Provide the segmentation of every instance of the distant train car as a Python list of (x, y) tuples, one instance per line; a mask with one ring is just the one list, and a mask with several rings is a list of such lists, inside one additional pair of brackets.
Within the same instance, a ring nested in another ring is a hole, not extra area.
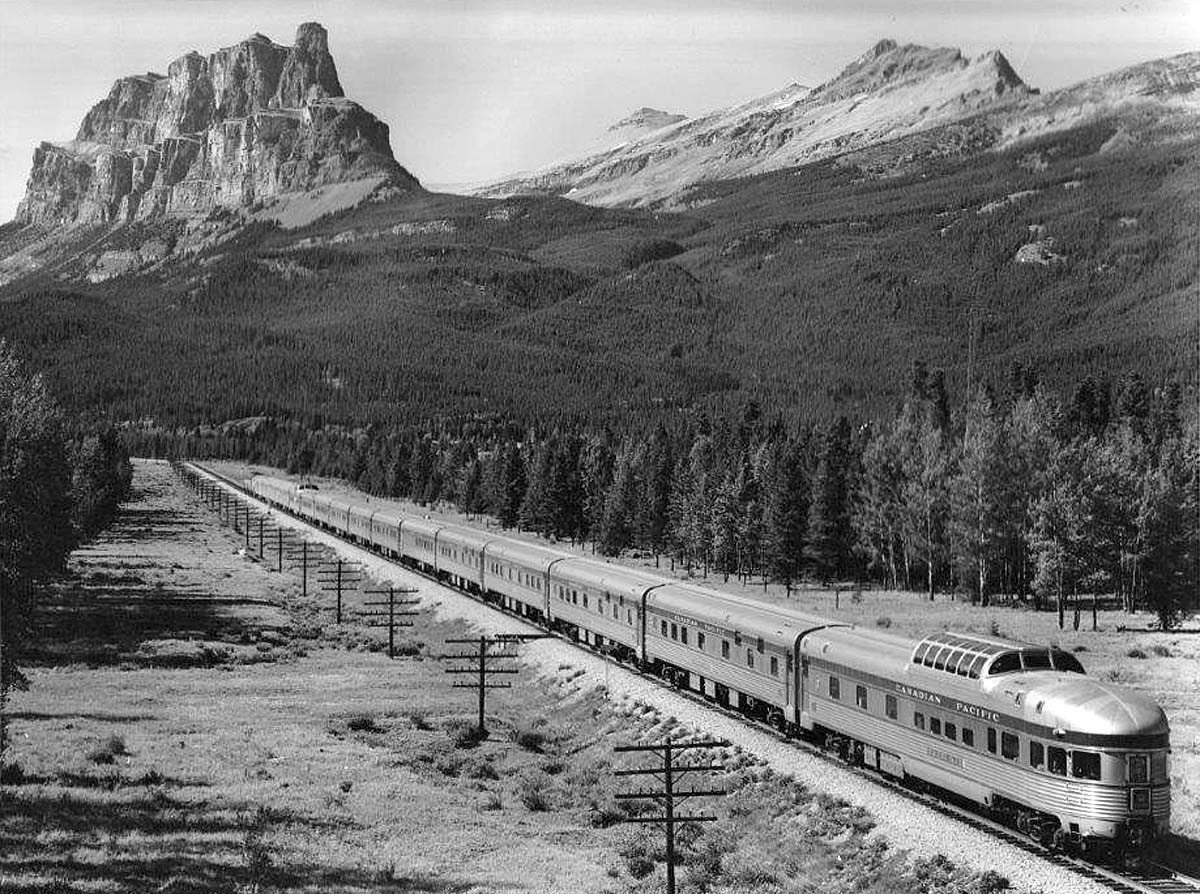
[(823, 618), (756, 604), (677, 581), (646, 592), (644, 659), (654, 670), (684, 686), (700, 691), (719, 702), (763, 719), (782, 730), (797, 723), (799, 695), (797, 653), (801, 637), (836, 622)]
[(443, 523), (425, 518), (405, 517), (400, 532), (401, 556), (409, 563), (431, 574), (436, 574), (437, 567), (436, 538), (438, 531), (444, 527)]
[(484, 550), (483, 588), (485, 595), (499, 602), (502, 606), (526, 617), (540, 620), (546, 618), (550, 568), (556, 563), (570, 558), (570, 554), (515, 540), (498, 538), (489, 542)]
[(348, 508), (347, 519), (347, 529), (351, 539), (360, 544), (370, 544), (372, 535), (372, 520), (377, 510), (370, 504), (352, 502)]
[(402, 513), (388, 509), (378, 510), (373, 514), (370, 525), (370, 543), (386, 556), (399, 558), (401, 554), (400, 530), (404, 517)]
[(495, 538), (476, 529), (448, 525), (438, 529), (436, 537), (437, 573), (440, 578), (472, 593), (483, 593), (483, 567), (485, 546)]
[(663, 578), (628, 567), (588, 560), (581, 557), (571, 557), (554, 564), (550, 571), (549, 615), (551, 628), (564, 632), (581, 641), (631, 660), (641, 660), (643, 601), (647, 590), (665, 583)]

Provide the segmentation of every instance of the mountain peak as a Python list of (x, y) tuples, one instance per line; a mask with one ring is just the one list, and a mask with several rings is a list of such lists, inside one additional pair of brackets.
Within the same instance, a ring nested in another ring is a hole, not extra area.
[(641, 107), (608, 128), (610, 132), (632, 130), (645, 131), (656, 130), (687, 119), (686, 115), (671, 113), (649, 107)]
[(29, 223), (106, 223), (170, 214), (203, 214), (215, 207), (244, 207), (285, 194), (367, 177), (383, 177), (408, 189), (417, 181), (393, 159), (386, 125), (344, 96), (324, 27), (314, 21), (300, 24), (293, 47), (281, 46), (260, 33), (205, 56), (193, 50), (170, 63), (167, 75), (136, 75), (118, 79), (107, 96), (87, 113), (73, 142), (62, 144), (44, 143), (36, 150), (26, 195), (18, 209), (17, 220)]

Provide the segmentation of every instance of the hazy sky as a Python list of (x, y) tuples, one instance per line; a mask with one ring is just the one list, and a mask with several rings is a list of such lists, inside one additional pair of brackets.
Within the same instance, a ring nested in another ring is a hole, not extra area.
[(0, 0), (0, 220), (10, 219), (23, 190), (36, 143), (72, 139), (84, 114), (121, 75), (158, 71), (192, 48), (206, 54), (258, 31), (289, 45), (300, 22), (314, 20), (325, 24), (345, 92), (389, 124), (395, 156), (427, 184), (475, 182), (548, 164), (586, 146), (631, 110), (644, 105), (693, 115), (781, 88), (793, 81), (812, 86), (828, 79), (881, 38), (960, 47), (969, 56), (998, 47), (1028, 83), (1047, 89), (1132, 63), (1200, 48), (1200, 0), (639, 0), (82, 0)]

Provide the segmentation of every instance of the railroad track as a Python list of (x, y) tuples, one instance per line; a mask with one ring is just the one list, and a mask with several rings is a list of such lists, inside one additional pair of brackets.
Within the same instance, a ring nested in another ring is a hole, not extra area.
[[(948, 802), (863, 768), (845, 762), (817, 744), (785, 735), (770, 725), (710, 701), (696, 693), (681, 689), (628, 663), (605, 656), (609, 660), (708, 710), (722, 714), (884, 788), (904, 798), (991, 836), (1120, 894), (1200, 894), (1200, 880), (1172, 869), (1168, 864), (1154, 863), (1138, 871), (1124, 872), (1051, 850), (1014, 829), (993, 820), (972, 809)], [(245, 497), (259, 503), (264, 502), (240, 483), (196, 463), (190, 463), (192, 467)], [(470, 593), (454, 588), (456, 592), (505, 615), (528, 621)], [(374, 549), (352, 542), (338, 532), (316, 529), (357, 548), (378, 554)], [(408, 566), (403, 566), (405, 570), (423, 577), (440, 586), (451, 586), (432, 575)], [(584, 645), (559, 633), (551, 633), (561, 641), (590, 652)], [(311, 527), (312, 522), (284, 509), (269, 507)]]

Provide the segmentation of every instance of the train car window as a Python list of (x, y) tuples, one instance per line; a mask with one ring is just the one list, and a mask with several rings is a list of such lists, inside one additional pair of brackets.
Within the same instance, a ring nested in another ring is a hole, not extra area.
[(999, 655), (992, 663), (988, 672), (989, 677), (1021, 670), (1021, 665), (1020, 654), (1016, 652), (1009, 652)]
[(721, 650), (721, 657), (724, 659), (729, 659), (730, 655), (730, 645), (728, 641), (722, 639)]
[(924, 660), (931, 647), (930, 643), (925, 642), (919, 645), (914, 654), (912, 661), (915, 664), (921, 664)]
[(974, 657), (968, 670), (968, 676), (973, 679), (979, 679), (981, 670), (988, 656), (984, 654), (979, 654)]
[(633, 613), (632, 610), (627, 610), (627, 619), (628, 623), (632, 626), (634, 623)]
[(996, 731), (994, 728), (987, 728), (987, 750), (991, 753), (995, 754), (997, 750)]
[(778, 676), (779, 670), (778, 658), (774, 656), (770, 656), (770, 674), (773, 676)]
[(698, 649), (704, 650), (705, 646), (706, 638), (704, 633), (698, 631), (697, 636), (697, 642), (696, 644)]
[(829, 680), (829, 696), (833, 699), (840, 699), (840, 682), (838, 677), (830, 675)]
[(588, 596), (585, 592), (582, 597), (582, 608), (588, 608)]
[(1148, 764), (1146, 755), (1130, 755), (1128, 759), (1128, 778), (1130, 782), (1137, 783), (1145, 783), (1148, 779)]
[(1065, 749), (1053, 746), (1049, 746), (1047, 750), (1047, 768), (1050, 772), (1061, 776), (1065, 776), (1067, 771), (1067, 759)]
[(1041, 743), (1031, 741), (1029, 744), (1029, 762), (1032, 767), (1039, 768), (1043, 766), (1045, 758), (1044, 748)]
[(972, 729), (963, 726), (961, 733), (962, 743), (970, 747), (974, 747), (974, 733)]
[(855, 696), (856, 704), (859, 708), (868, 709), (868, 696), (866, 687), (857, 684)]
[(940, 718), (932, 717), (929, 720), (929, 730), (932, 734), (939, 735), (941, 734), (941, 722)]
[(925, 730), (925, 716), (920, 712), (914, 712), (913, 717), (913, 726), (920, 730)]
[(1066, 652), (1059, 650), (1051, 650), (1051, 657), (1054, 669), (1066, 672), (1083, 674), (1086, 673), (1081, 663), (1072, 655)]
[(1035, 650), (1022, 653), (1023, 665), (1025, 669), (1036, 670), (1047, 670), (1052, 668), (1049, 652), (1044, 650)]
[(761, 636), (757, 640), (757, 650), (759, 653), (763, 653), (765, 649), (765, 645), (764, 640)]
[(682, 626), (680, 632), (680, 639), (683, 645), (688, 645), (688, 631), (686, 626)]
[(747, 660), (747, 668), (754, 668), (754, 652), (748, 648), (746, 652)]
[(898, 706), (896, 697), (889, 694), (885, 696), (885, 712), (887, 717), (891, 719), (897, 719), (898, 713)]
[(1071, 751), (1071, 775), (1078, 779), (1099, 780), (1101, 776), (1101, 762), (1099, 753), (1079, 751)]
[(671, 639), (676, 640), (678, 639), (678, 629), (676, 623), (671, 623), (670, 628), (670, 633)]
[(661, 623), (661, 633), (663, 637), (668, 637), (668, 624), (664, 619)]
[(957, 725), (951, 722), (946, 722), (944, 726), (944, 734), (948, 739), (957, 740)]
[(960, 661), (964, 658), (965, 654), (961, 649), (952, 650), (945, 661), (945, 669), (951, 672), (955, 672)]
[(612, 616), (614, 620), (619, 620), (619, 608), (615, 603), (612, 607)]
[(1001, 754), (1005, 759), (1016, 760), (1019, 755), (1019, 737), (1013, 733), (1001, 732)]

